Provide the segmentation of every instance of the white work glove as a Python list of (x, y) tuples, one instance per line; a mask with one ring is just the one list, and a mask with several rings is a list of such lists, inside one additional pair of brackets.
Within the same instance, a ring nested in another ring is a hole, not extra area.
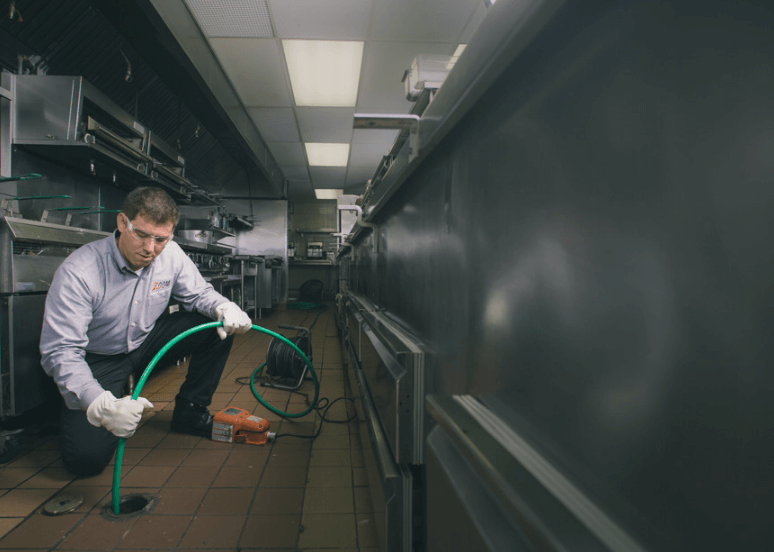
[(109, 391), (105, 391), (95, 398), (87, 409), (87, 418), (90, 424), (97, 427), (104, 427), (118, 437), (127, 438), (133, 435), (141, 419), (144, 408), (152, 409), (153, 405), (146, 398), (140, 397), (136, 400), (132, 400), (129, 396), (118, 399)]
[(215, 310), (217, 317), (217, 321), (223, 321), (223, 326), (217, 328), (217, 332), (221, 339), (226, 339), (227, 336), (235, 333), (242, 334), (250, 330), (252, 326), (252, 321), (248, 315), (240, 309), (238, 305), (233, 302), (227, 302), (217, 306)]

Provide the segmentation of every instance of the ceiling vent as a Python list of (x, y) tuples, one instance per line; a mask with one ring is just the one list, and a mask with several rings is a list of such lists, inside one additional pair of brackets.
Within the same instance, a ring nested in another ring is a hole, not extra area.
[(208, 37), (251, 38), (268, 38), (274, 36), (266, 0), (185, 0), (199, 24), (204, 34)]

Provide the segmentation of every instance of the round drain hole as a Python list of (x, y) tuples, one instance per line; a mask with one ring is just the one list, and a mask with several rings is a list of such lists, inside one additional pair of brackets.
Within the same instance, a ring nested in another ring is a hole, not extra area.
[(120, 521), (151, 512), (155, 508), (159, 501), (159, 497), (148, 493), (138, 493), (136, 494), (130, 494), (119, 498), (119, 512), (117, 515), (114, 511), (112, 500), (103, 506), (101, 513), (104, 518), (113, 521)]
[(48, 515), (59, 515), (71, 512), (77, 509), (84, 502), (84, 498), (80, 495), (72, 494), (67, 494), (56, 497), (47, 503), (44, 507), (43, 512)]

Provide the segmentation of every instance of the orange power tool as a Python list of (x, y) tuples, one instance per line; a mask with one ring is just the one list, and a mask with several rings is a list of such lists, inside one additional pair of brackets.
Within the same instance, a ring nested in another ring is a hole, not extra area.
[(253, 415), (248, 411), (235, 407), (228, 407), (215, 414), (212, 429), (212, 440), (232, 443), (244, 443), (256, 445), (262, 445), (275, 438), (276, 433), (268, 431), (270, 425), (269, 421)]

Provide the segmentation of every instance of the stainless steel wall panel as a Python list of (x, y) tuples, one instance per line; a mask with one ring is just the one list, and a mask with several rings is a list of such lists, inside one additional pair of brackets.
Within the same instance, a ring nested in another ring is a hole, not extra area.
[[(255, 226), (251, 229), (238, 232), (235, 242), (236, 248), (235, 253), (242, 255), (260, 255), (267, 257), (266, 273), (260, 276), (261, 284), (259, 291), (259, 309), (271, 308), (276, 304), (287, 300), (287, 273), (288, 269), (287, 248), (287, 233), (288, 229), (287, 208), (287, 201), (281, 200), (270, 201), (254, 201), (251, 208), (241, 207), (242, 211), (232, 202), (228, 203), (230, 207), (244, 216), (252, 214), (255, 218)], [(271, 258), (277, 258), (282, 260), (281, 266), (275, 267), (273, 275), (270, 263)], [(228, 244), (230, 239), (223, 242)]]
[(243, 204), (240, 212), (238, 203), (231, 202), (228, 206), (243, 216), (252, 215), (255, 219), (254, 229), (241, 231), (237, 235), (236, 245), (238, 254), (253, 255), (263, 255), (269, 257), (280, 257), (287, 263), (287, 240), (288, 226), (287, 201), (281, 200), (266, 200), (262, 201), (253, 201), (252, 208)]
[(774, 261), (765, 252), (774, 235), (770, 222), (772, 166), (766, 145), (774, 141), (774, 80), (767, 68), (774, 53), (774, 12), (766, 5), (744, 2), (569, 3), (547, 24), (374, 217), (380, 235), (379, 253), (373, 253), (370, 231), (362, 231), (354, 245), (349, 287), (405, 322), (434, 352), (428, 359), (428, 390), (442, 395), (470, 394), (505, 421), (634, 534), (647, 524), (675, 550), (762, 549), (774, 538), (765, 507), (774, 486), (768, 467), (774, 460), (774, 419), (767, 389), (774, 388), (774, 374), (768, 369), (774, 323)]

